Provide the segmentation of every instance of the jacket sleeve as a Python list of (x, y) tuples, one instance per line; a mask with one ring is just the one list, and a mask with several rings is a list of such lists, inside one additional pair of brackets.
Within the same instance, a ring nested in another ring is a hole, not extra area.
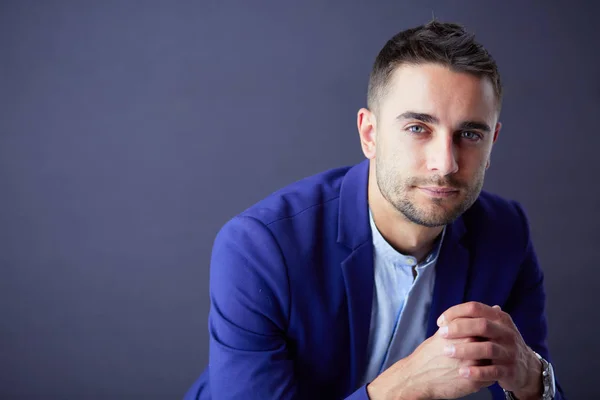
[[(251, 400), (286, 399), (302, 400), (308, 393), (298, 389), (293, 357), (290, 353), (286, 332), (288, 327), (291, 301), (288, 276), (284, 257), (272, 233), (262, 222), (250, 217), (238, 216), (226, 224), (217, 235), (213, 247), (210, 268), (209, 355), (208, 375), (210, 395), (200, 397), (214, 400), (247, 399)], [(349, 396), (347, 400), (368, 400), (366, 387), (362, 386)]]
[(226, 224), (217, 235), (213, 247), (210, 266), (209, 357), (209, 375), (211, 398), (215, 400), (236, 399), (295, 399), (297, 389), (293, 361), (290, 356), (285, 335), (289, 318), (289, 287), (285, 262), (276, 241), (266, 226), (255, 218), (238, 216)]
[[(526, 240), (524, 257), (521, 264), (520, 270), (509, 297), (503, 308), (504, 311), (510, 314), (526, 344), (551, 363), (551, 359), (547, 344), (547, 322), (545, 312), (546, 297), (544, 287), (544, 275), (539, 265), (529, 231), (529, 224), (524, 211), (518, 203), (513, 202), (522, 222), (522, 228), (525, 233)], [(500, 387), (496, 383), (491, 389), (494, 399), (498, 400), (506, 398)], [(556, 400), (567, 400), (556, 378)], [(555, 374), (557, 369), (553, 363)]]

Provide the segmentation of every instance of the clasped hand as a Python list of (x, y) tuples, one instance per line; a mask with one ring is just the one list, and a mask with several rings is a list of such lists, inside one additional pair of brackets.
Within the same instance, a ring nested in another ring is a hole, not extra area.
[(439, 328), (435, 334), (424, 342), (408, 357), (399, 361), (383, 373), (367, 387), (370, 398), (374, 400), (381, 398), (404, 399), (454, 399), (476, 392), (497, 382), (505, 389), (516, 393), (520, 399), (538, 396), (541, 391), (541, 365), (531, 350), (525, 343), (511, 317), (498, 306), (491, 307), (482, 303), (470, 302), (451, 307), (443, 313), (437, 321)]

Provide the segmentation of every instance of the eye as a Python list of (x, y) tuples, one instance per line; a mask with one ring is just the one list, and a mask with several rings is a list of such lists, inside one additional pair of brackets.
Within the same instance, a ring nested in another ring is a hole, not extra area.
[(463, 131), (465, 132), (461, 132), (461, 136), (468, 140), (473, 141), (478, 141), (482, 139), (482, 136), (479, 134), (475, 132), (469, 131)]
[(424, 133), (425, 131), (424, 127), (423, 127), (419, 125), (411, 125), (413, 126), (409, 126), (407, 129), (409, 132), (417, 134)]

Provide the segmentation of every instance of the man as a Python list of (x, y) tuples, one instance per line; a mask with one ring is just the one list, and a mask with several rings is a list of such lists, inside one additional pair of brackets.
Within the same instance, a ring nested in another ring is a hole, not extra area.
[(210, 361), (207, 369), (185, 397), (191, 399), (455, 399), (489, 386), (494, 399), (565, 399), (555, 380), (546, 343), (545, 298), (542, 273), (536, 259), (525, 214), (519, 204), (482, 191), (485, 171), (489, 166), (492, 147), (500, 132), (501, 84), (496, 64), (486, 50), (458, 25), (434, 21), (394, 36), (378, 54), (369, 80), (368, 109), (358, 110), (357, 123), (362, 149), (367, 159), (356, 166), (332, 170), (297, 182), (264, 199), (227, 223), (217, 235), (211, 260)]

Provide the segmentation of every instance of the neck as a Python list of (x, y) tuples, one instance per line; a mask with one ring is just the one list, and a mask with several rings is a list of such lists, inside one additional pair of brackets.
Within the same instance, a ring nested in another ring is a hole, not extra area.
[(374, 222), (381, 234), (390, 245), (399, 252), (405, 255), (410, 255), (414, 257), (419, 261), (426, 257), (432, 249), (436, 238), (443, 231), (443, 226), (430, 228), (415, 223), (409, 220), (382, 196), (376, 181), (375, 170), (372, 163), (369, 171), (368, 194), (368, 202), (373, 216)]

